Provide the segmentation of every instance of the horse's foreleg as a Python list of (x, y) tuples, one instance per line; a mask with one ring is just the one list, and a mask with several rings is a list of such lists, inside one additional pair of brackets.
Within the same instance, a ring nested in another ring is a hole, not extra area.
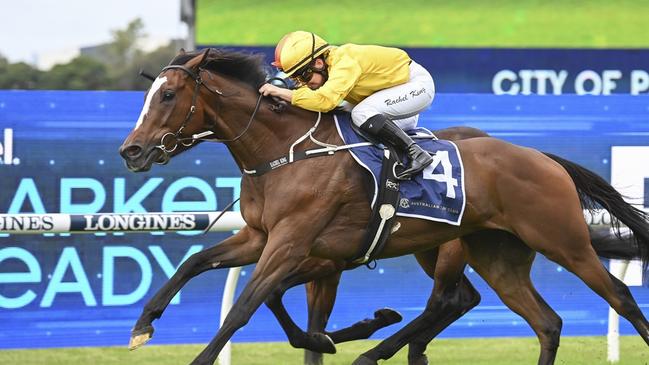
[(369, 318), (359, 321), (348, 327), (332, 332), (326, 332), (336, 344), (339, 343), (369, 338), (373, 334), (380, 329), (399, 322), (403, 319), (399, 313), (389, 308), (384, 308), (374, 311), (374, 318)]
[[(305, 364), (321, 364), (322, 353), (336, 353), (334, 342), (324, 333), (324, 327), (332, 309), (338, 283), (344, 263), (336, 265), (334, 261), (315, 258), (308, 258), (300, 264), (297, 270), (281, 283), (279, 287), (267, 298), (266, 304), (273, 313), (287, 335), (289, 342), (293, 347), (308, 349), (321, 356), (314, 356), (309, 361), (305, 356)], [(311, 280), (315, 280), (306, 284), (307, 290), (307, 298), (309, 305), (309, 317), (310, 323), (321, 323), (321, 327), (307, 333), (303, 331), (292, 319), (286, 310), (282, 302), (282, 297), (286, 290), (294, 286), (304, 283)], [(331, 293), (333, 290), (333, 297), (329, 295), (321, 296), (322, 293)], [(314, 300), (319, 307), (315, 311), (313, 308)]]
[(427, 364), (427, 359), (423, 353), (427, 345), (436, 335), (478, 303), (480, 298), (477, 292), (463, 275), (465, 263), (459, 242), (455, 241), (444, 245), (440, 249), (439, 256), (437, 249), (416, 254), (418, 262), (430, 277), (435, 277), (435, 285), (424, 312), (399, 331), (383, 341), (379, 345), (360, 356), (353, 364), (376, 364), (379, 359), (387, 359), (391, 357), (410, 341), (409, 364)]
[(480, 300), (480, 296), (476, 289), (471, 284), (466, 276), (462, 276), (459, 282), (454, 283), (457, 286), (455, 290), (444, 292), (443, 296), (438, 299), (439, 303), (436, 307), (440, 311), (436, 314), (431, 312), (428, 318), (428, 322), (430, 326), (424, 329), (409, 342), (408, 361), (408, 365), (425, 365), (429, 363), (425, 353), (428, 345), (436, 336), (453, 323), (478, 304)]
[(156, 294), (146, 304), (132, 331), (129, 349), (133, 350), (147, 343), (151, 338), (154, 330), (152, 324), (155, 319), (159, 318), (178, 291), (192, 278), (205, 271), (220, 268), (236, 267), (256, 262), (261, 254), (265, 241), (265, 236), (245, 226), (236, 234), (228, 238), (215, 246), (203, 250), (191, 256), (184, 262), (180, 266), (174, 274)]
[[(246, 324), (254, 313), (269, 295), (297, 270), (300, 263), (305, 260), (310, 249), (308, 242), (313, 242), (314, 237), (304, 237), (304, 230), (297, 232), (292, 229), (289, 235), (285, 231), (281, 233), (270, 233), (267, 244), (253, 273), (250, 280), (246, 285), (214, 338), (210, 342), (206, 348), (193, 360), (192, 365), (212, 365), (216, 360), (219, 353), (235, 332)], [(291, 224), (291, 228), (295, 228), (296, 224)]]
[(472, 286), (467, 277), (463, 274), (466, 263), (465, 255), (460, 240), (454, 240), (440, 246), (437, 259), (433, 261), (435, 256), (420, 254), (416, 255), (417, 260), (420, 265), (429, 275), (434, 277), (434, 287), (429, 306), (433, 312), (429, 319), (429, 326), (411, 339), (409, 343), (408, 363), (412, 365), (429, 364), (425, 352), (428, 344), (442, 331), (479, 303), (481, 298), (476, 289)]
[[(325, 333), (325, 329), (336, 299), (337, 289), (342, 272), (339, 269), (335, 274), (314, 280), (305, 284), (308, 310), (308, 325), (307, 330), (308, 334), (312, 336), (315, 334), (321, 335)], [(309, 346), (305, 346), (304, 361), (305, 365), (323, 365), (323, 353), (331, 353), (333, 352), (322, 351)], [(334, 341), (330, 337), (325, 335), (331, 341), (333, 350), (335, 351)], [(305, 336), (307, 339), (311, 336)]]
[[(387, 326), (398, 322), (402, 320), (401, 314), (389, 308), (378, 309), (374, 314), (374, 318), (362, 320), (346, 328), (341, 329), (334, 332), (325, 332), (326, 325), (334, 304), (341, 272), (339, 271), (337, 275), (333, 275), (320, 279), (314, 280), (306, 284), (307, 292), (307, 299), (309, 310), (309, 323), (307, 339), (312, 343), (314, 338), (318, 338), (324, 333), (328, 339), (334, 343), (338, 343), (368, 338), (378, 330)], [(317, 348), (313, 352), (314, 346), (307, 343), (304, 362), (307, 365), (317, 365), (322, 364), (323, 360), (322, 353), (328, 353)]]
[[(385, 308), (376, 311), (373, 319), (365, 319), (349, 327), (330, 333), (325, 331), (326, 324), (334, 304), (338, 285), (343, 265), (336, 266), (333, 261), (321, 259), (309, 258), (299, 266), (307, 269), (299, 276), (293, 275), (282, 283), (266, 300), (266, 304), (276, 317), (287, 335), (290, 343), (293, 347), (306, 349), (304, 363), (308, 365), (322, 364), (322, 353), (335, 353), (335, 343), (368, 338), (379, 329), (397, 322), (403, 318), (396, 312)], [(308, 332), (304, 332), (292, 319), (281, 302), (285, 290), (308, 280), (312, 280), (306, 284), (309, 318)]]

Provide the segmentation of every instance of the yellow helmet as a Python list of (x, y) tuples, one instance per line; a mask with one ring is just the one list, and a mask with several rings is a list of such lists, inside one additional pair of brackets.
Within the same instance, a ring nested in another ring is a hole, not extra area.
[(306, 65), (314, 59), (319, 56), (331, 47), (325, 40), (311, 32), (300, 31), (297, 31), (286, 34), (278, 43), (275, 50), (275, 60), (271, 64), (290, 76), (295, 72)]

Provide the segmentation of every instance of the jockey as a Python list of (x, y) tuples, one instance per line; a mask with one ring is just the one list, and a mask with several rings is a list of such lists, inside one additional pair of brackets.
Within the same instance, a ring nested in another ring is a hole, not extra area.
[(269, 84), (262, 85), (259, 92), (266, 96), (271, 95), (290, 102), (294, 105), (311, 111), (326, 112), (333, 110), (344, 100), (352, 104), (351, 116), (354, 124), (380, 141), (407, 153), (411, 164), (397, 177), (406, 179), (421, 171), (433, 161), (432, 156), (416, 144), (404, 131), (416, 127), (419, 113), (428, 107), (432, 102), (435, 92), (433, 79), (427, 70), (410, 59), (407, 53), (400, 49), (369, 45), (345, 44), (341, 46), (332, 46), (312, 32), (297, 31), (285, 35), (276, 46), (273, 65), (297, 82), (299, 87), (295, 90), (285, 89)]

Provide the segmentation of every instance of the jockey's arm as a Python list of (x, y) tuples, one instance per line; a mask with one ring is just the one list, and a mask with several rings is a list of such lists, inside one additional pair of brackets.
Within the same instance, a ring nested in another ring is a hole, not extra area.
[(344, 55), (330, 65), (328, 71), (328, 80), (318, 89), (312, 90), (307, 87), (302, 87), (294, 91), (291, 102), (294, 105), (312, 111), (329, 112), (339, 105), (356, 85), (361, 76), (363, 71), (357, 61), (350, 56)]
[(284, 88), (281, 88), (271, 84), (267, 83), (262, 85), (259, 91), (262, 95), (267, 96), (274, 96), (286, 101), (291, 102), (293, 95), (293, 90)]

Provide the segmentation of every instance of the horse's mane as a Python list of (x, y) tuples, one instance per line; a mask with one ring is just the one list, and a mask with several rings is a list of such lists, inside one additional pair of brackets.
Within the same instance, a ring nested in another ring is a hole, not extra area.
[[(264, 64), (264, 54), (255, 54), (223, 49), (210, 48), (206, 61), (201, 65), (204, 69), (235, 78), (251, 86), (256, 89), (265, 82), (268, 76), (267, 69)], [(202, 49), (179, 54), (170, 63), (170, 65), (183, 65), (193, 58), (204, 53), (206, 51)]]

